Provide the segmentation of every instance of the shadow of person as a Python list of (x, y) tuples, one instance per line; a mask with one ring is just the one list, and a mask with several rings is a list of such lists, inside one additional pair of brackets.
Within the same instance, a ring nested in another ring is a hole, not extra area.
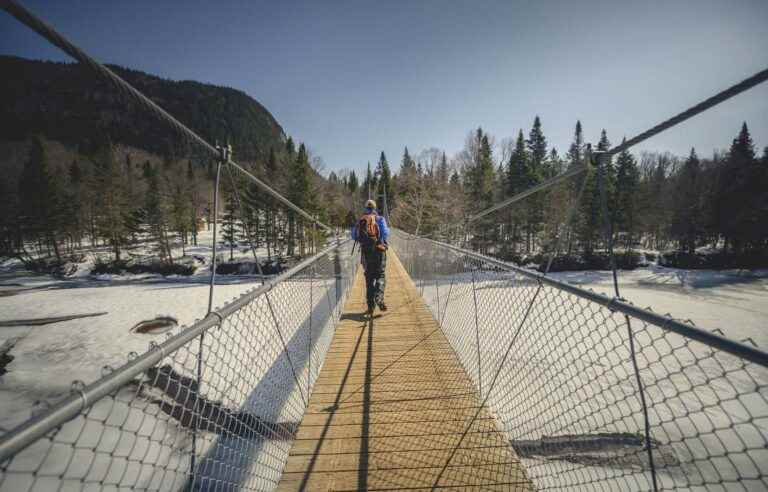
[(340, 320), (349, 320), (363, 323), (367, 322), (369, 318), (366, 312), (361, 313), (345, 313), (341, 316)]

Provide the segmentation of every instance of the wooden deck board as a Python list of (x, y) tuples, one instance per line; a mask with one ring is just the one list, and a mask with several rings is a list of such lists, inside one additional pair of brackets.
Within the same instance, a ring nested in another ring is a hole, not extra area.
[(521, 463), (491, 415), (483, 408), (471, 382), (395, 255), (389, 252), (386, 299), (390, 309), (368, 321), (362, 314), (365, 309), (364, 282), (359, 272), (349, 299), (312, 393), (307, 410), (297, 434), (278, 490), (432, 490), (436, 488), (471, 490), (534, 490)]

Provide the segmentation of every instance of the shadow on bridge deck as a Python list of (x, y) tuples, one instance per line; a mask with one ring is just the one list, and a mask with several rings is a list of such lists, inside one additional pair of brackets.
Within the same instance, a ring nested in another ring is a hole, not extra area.
[(488, 412), (483, 408), (473, 422), (480, 401), (470, 380), (395, 255), (390, 253), (387, 271), (387, 302), (390, 309), (368, 321), (362, 314), (365, 310), (364, 281), (359, 273), (318, 379), (292, 449), (278, 490), (362, 490), (460, 488), (464, 490), (534, 490), (520, 461)]

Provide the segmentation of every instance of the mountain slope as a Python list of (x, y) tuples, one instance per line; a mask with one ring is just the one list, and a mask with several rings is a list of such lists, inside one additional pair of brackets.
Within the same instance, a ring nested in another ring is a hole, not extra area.
[[(185, 140), (168, 126), (120, 94), (86, 68), (77, 64), (30, 60), (0, 55), (0, 70), (5, 76), (0, 78), (0, 138), (7, 140), (20, 140), (36, 134), (72, 145), (85, 152), (102, 143), (107, 136), (115, 143), (119, 143), (169, 157), (184, 153), (189, 148)], [(267, 157), (270, 147), (282, 146), (286, 138), (283, 129), (266, 108), (245, 93), (238, 90), (190, 81), (167, 80), (138, 71), (110, 65), (110, 68), (178, 119), (209, 141), (231, 141), (236, 151), (236, 157), (243, 160), (254, 160)]]

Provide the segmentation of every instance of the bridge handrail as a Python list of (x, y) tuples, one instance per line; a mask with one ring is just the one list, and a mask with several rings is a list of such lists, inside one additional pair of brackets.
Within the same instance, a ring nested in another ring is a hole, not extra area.
[(682, 322), (667, 315), (663, 315), (634, 305), (623, 299), (607, 296), (526, 268), (521, 267), (498, 259), (429, 238), (416, 236), (398, 229), (399, 233), (409, 236), (413, 239), (417, 238), (452, 250), (463, 255), (477, 259), (500, 268), (515, 272), (532, 279), (564, 291), (622, 313), (655, 325), (661, 328), (700, 342), (712, 347), (742, 358), (759, 365), (768, 368), (768, 352), (764, 351), (759, 348), (722, 336)]
[(166, 357), (213, 328), (220, 325), (224, 319), (236, 313), (250, 302), (268, 292), (277, 285), (294, 276), (330, 253), (336, 251), (350, 243), (350, 238), (333, 245), (302, 261), (291, 268), (249, 291), (222, 307), (213, 311), (202, 319), (185, 328), (177, 334), (82, 389), (71, 394), (42, 413), (30, 419), (0, 437), (0, 463), (4, 462), (52, 430), (71, 420), (102, 398), (126, 385), (138, 376), (155, 366)]

